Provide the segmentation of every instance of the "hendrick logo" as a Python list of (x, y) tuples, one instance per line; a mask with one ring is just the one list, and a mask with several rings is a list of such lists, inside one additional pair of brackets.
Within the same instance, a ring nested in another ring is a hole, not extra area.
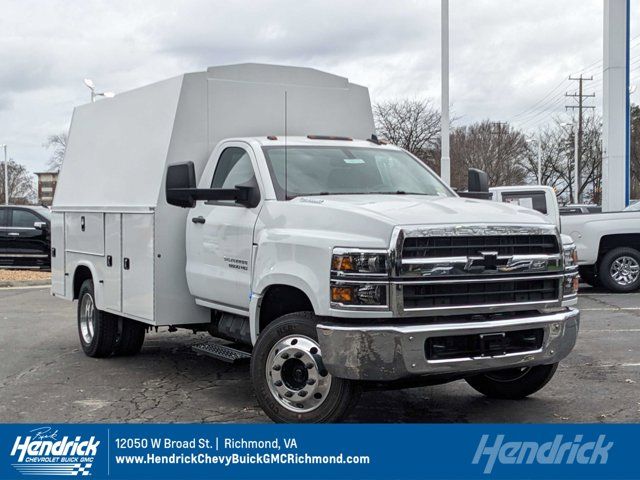
[(606, 442), (606, 435), (599, 435), (596, 441), (583, 442), (583, 435), (576, 435), (572, 441), (563, 441), (563, 435), (556, 435), (553, 441), (543, 443), (531, 441), (527, 442), (519, 441), (511, 441), (505, 442), (505, 435), (497, 435), (491, 446), (489, 442), (490, 435), (485, 434), (481, 438), (472, 463), (479, 464), (486, 455), (485, 475), (491, 473), (496, 462), (500, 464), (540, 464), (544, 465), (559, 464), (607, 464), (608, 454), (614, 442)]
[(16, 461), (11, 465), (23, 475), (62, 476), (91, 476), (91, 471), (100, 442), (93, 436), (86, 438), (79, 436), (71, 437), (61, 434), (56, 430), (50, 427), (40, 427), (28, 432), (26, 436), (17, 436), (10, 454)]

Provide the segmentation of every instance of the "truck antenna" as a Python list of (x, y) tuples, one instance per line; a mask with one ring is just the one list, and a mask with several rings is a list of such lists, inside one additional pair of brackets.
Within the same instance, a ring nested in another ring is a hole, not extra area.
[(284, 162), (285, 176), (284, 180), (285, 186), (284, 191), (285, 189), (285, 201), (288, 200), (288, 187), (287, 183), (288, 179), (288, 168), (287, 145), (287, 107), (288, 109), (287, 100), (287, 92), (285, 89), (284, 96), (284, 155)]

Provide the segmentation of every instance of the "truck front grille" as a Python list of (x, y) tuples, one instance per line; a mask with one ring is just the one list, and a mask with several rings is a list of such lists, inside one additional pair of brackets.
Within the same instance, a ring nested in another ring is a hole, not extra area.
[(559, 249), (556, 237), (552, 235), (497, 235), (493, 236), (454, 236), (432, 237), (410, 237), (405, 239), (403, 247), (403, 258), (424, 258), (474, 256), (483, 251), (495, 251), (499, 256), (512, 255), (549, 254), (558, 253)]
[(494, 279), (486, 282), (472, 282), (409, 284), (403, 286), (404, 309), (428, 309), (444, 307), (456, 307), (474, 305), (480, 306), (536, 302), (553, 301), (558, 299), (560, 281), (556, 278), (505, 280)]

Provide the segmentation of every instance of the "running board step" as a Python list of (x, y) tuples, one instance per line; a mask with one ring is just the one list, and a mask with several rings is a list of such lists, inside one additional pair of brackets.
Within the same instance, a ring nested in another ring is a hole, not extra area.
[(193, 351), (209, 356), (228, 363), (233, 363), (237, 361), (246, 360), (251, 358), (251, 354), (247, 352), (228, 346), (212, 342), (208, 343), (205, 343), (192, 346)]

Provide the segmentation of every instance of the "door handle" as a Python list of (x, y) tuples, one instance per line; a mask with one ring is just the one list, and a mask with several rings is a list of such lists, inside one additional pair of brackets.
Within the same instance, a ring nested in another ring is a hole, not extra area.
[(9, 231), (8, 236), (16, 237), (20, 235), (20, 233), (16, 232), (10, 232)]
[(123, 266), (124, 270), (129, 270), (130, 268), (130, 259), (128, 258), (124, 258), (123, 262)]
[(204, 217), (200, 216), (196, 217), (194, 217), (192, 218), (192, 222), (196, 224), (203, 224), (207, 221), (206, 220)]

